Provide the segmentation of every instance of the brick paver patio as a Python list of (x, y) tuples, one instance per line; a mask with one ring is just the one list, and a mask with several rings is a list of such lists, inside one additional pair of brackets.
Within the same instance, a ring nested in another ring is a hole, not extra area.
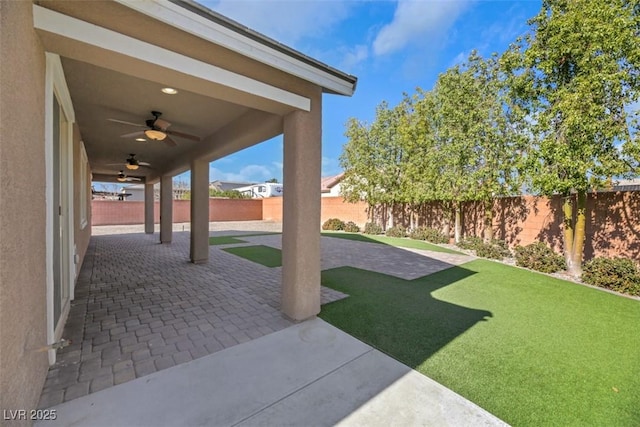
[[(172, 244), (159, 245), (157, 235), (129, 234), (93, 236), (79, 277), (63, 337), (72, 340), (72, 345), (58, 351), (57, 363), (51, 367), (41, 397), (39, 407), (45, 408), (183, 363), (282, 329), (292, 325), (280, 312), (280, 294), (281, 268), (268, 268), (220, 250), (225, 247), (259, 244), (280, 248), (281, 235), (242, 237), (246, 244), (211, 246), (209, 264), (194, 265), (189, 262), (189, 232), (174, 232)], [(348, 265), (409, 279), (422, 276), (468, 261), (466, 256), (400, 249), (378, 244), (323, 237), (323, 269)], [(344, 298), (344, 294), (322, 287), (322, 304)]]

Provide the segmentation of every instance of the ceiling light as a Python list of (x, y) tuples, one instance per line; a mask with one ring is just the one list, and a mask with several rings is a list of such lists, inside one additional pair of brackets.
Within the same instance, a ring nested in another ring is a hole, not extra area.
[(133, 170), (137, 170), (139, 167), (139, 165), (134, 163), (127, 163), (126, 166), (127, 169)]
[(164, 87), (166, 88), (162, 88), (161, 91), (166, 94), (170, 94), (171, 95), (176, 94), (179, 92), (175, 89), (170, 87)]
[(160, 141), (166, 138), (166, 134), (164, 132), (153, 129), (149, 129), (144, 132), (147, 137), (153, 140), (157, 140)]
[(146, 139), (144, 138), (137, 138), (134, 140), (141, 142), (146, 142)]

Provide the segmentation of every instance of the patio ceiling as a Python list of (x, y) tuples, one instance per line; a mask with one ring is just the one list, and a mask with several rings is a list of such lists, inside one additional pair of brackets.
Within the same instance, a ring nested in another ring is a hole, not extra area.
[(161, 141), (155, 141), (145, 138), (145, 142), (136, 141), (135, 137), (124, 138), (120, 136), (145, 129), (110, 121), (114, 119), (143, 125), (146, 119), (152, 118), (151, 110), (163, 112), (162, 119), (173, 123), (168, 129), (195, 135), (205, 140), (226, 124), (248, 112), (249, 108), (180, 89), (176, 95), (166, 95), (161, 90), (165, 85), (110, 70), (72, 59), (63, 58), (62, 62), (80, 130), (94, 176), (104, 175), (104, 180), (114, 176), (124, 168), (125, 159), (134, 152), (138, 160), (150, 163), (151, 167), (141, 167), (135, 171), (124, 171), (130, 176), (150, 176), (155, 171), (159, 173), (168, 168), (172, 159), (186, 155), (202, 143), (177, 136), (171, 138), (178, 144), (172, 147)]
[[(114, 181), (119, 171), (148, 183), (157, 182), (161, 176), (178, 174), (189, 169), (193, 159), (214, 160), (281, 134), (284, 115), (296, 110), (309, 111), (311, 101), (305, 94), (318, 82), (330, 93), (342, 90), (346, 95), (355, 88), (355, 78), (340, 73), (273, 42), (227, 21), (216, 22), (224, 17), (209, 16), (203, 11), (189, 11), (185, 7), (195, 8), (194, 3), (185, 3), (184, 8), (168, 2), (127, 3), (123, 1), (77, 2), (67, 1), (40, 1), (34, 7), (34, 25), (47, 51), (59, 55), (75, 113), (75, 117), (95, 180)], [(161, 111), (162, 119), (172, 123), (168, 130), (196, 135), (200, 141), (171, 136), (177, 145), (173, 147), (161, 141), (147, 140), (143, 142), (122, 135), (145, 130), (145, 120), (153, 118), (151, 111)], [(126, 158), (133, 152), (138, 160), (152, 164), (134, 171), (125, 169)], [(178, 94), (168, 95), (160, 92), (163, 87), (177, 88)], [(109, 119), (141, 124), (140, 127), (115, 122)], [(214, 38), (219, 36), (222, 42), (218, 45)], [(181, 25), (170, 20), (184, 21)], [(293, 76), (287, 67), (295, 71)]]

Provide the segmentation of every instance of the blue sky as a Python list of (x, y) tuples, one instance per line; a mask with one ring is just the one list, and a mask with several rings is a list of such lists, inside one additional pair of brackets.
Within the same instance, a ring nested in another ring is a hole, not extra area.
[[(471, 50), (476, 49), (484, 56), (503, 52), (512, 41), (528, 29), (526, 21), (540, 11), (541, 1), (473, 0), (362, 1), (313, 0), (263, 1), (247, 0), (197, 0), (203, 5), (327, 64), (358, 77), (357, 89), (353, 97), (325, 95), (323, 101), (323, 176), (340, 173), (338, 158), (346, 141), (344, 125), (351, 116), (368, 122), (373, 119), (376, 106), (384, 100), (395, 106), (402, 98), (403, 92), (414, 93), (416, 88), (431, 89), (438, 75), (454, 64), (464, 61)], [(282, 138), (279, 137), (212, 163), (210, 169), (210, 180), (264, 181), (274, 177), (282, 181)], [(187, 174), (177, 178), (188, 182)]]

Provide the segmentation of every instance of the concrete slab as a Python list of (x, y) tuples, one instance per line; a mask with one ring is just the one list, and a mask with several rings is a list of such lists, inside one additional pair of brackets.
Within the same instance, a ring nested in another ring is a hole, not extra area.
[(298, 392), (282, 400), (238, 425), (243, 427), (256, 426), (365, 426), (369, 427), (408, 426), (506, 426), (504, 422), (436, 382), (376, 350), (371, 350)]
[[(55, 406), (58, 420), (45, 422), (47, 426), (182, 426), (200, 425), (217, 426), (248, 425), (438, 425), (505, 425), (501, 421), (449, 390), (319, 319), (313, 319), (265, 336), (174, 367)], [(43, 421), (35, 426), (45, 426)]]

